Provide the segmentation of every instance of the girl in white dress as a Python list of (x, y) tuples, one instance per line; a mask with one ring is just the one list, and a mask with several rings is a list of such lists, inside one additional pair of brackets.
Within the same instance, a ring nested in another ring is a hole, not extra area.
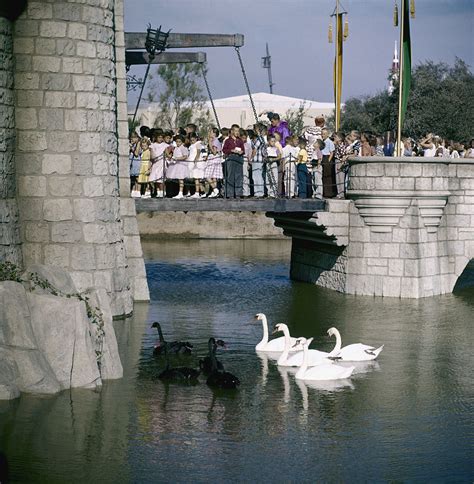
[(190, 176), (194, 179), (195, 187), (195, 192), (190, 198), (201, 198), (201, 191), (204, 195), (204, 188), (201, 183), (201, 181), (204, 177), (204, 172), (206, 164), (204, 155), (201, 151), (201, 142), (198, 138), (196, 134), (191, 134), (190, 138), (191, 144), (189, 148), (189, 153), (188, 160), (190, 167)]
[(157, 132), (153, 138), (153, 142), (150, 146), (151, 160), (152, 165), (149, 180), (153, 187), (153, 197), (163, 197), (164, 193), (163, 189), (164, 185), (164, 179), (166, 164), (166, 162), (164, 154), (169, 145), (163, 141), (163, 132)]
[(175, 137), (176, 148), (175, 146), (170, 163), (167, 169), (167, 178), (171, 179), (175, 179), (179, 181), (179, 194), (172, 198), (179, 199), (184, 198), (183, 192), (184, 188), (184, 179), (189, 177), (189, 171), (187, 159), (189, 155), (189, 151), (184, 144), (184, 137), (180, 135)]

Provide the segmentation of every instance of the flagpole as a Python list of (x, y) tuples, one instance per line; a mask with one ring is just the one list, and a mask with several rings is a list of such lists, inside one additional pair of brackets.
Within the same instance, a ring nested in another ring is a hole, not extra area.
[(404, 54), (404, 47), (403, 43), (404, 35), (404, 24), (405, 2), (408, 0), (401, 0), (400, 29), (400, 44), (399, 67), (399, 91), (398, 114), (398, 122), (397, 143), (397, 147), (396, 156), (400, 157), (402, 154), (401, 142), (402, 122), (402, 107), (403, 85)]
[(340, 116), (339, 95), (338, 97), (339, 89), (339, 65), (338, 58), (339, 50), (338, 52), (339, 44), (338, 46), (339, 38), (339, 17), (338, 19), (339, 11), (339, 0), (336, 0), (336, 18), (335, 45), (335, 109), (336, 107), (335, 127), (336, 131), (339, 131), (340, 121)]

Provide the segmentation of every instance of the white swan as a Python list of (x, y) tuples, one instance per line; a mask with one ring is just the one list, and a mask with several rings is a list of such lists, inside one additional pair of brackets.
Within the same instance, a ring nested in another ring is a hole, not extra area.
[(336, 344), (334, 348), (330, 353), (330, 357), (334, 357), (339, 359), (342, 361), (368, 361), (376, 359), (377, 357), (383, 349), (384, 345), (377, 348), (360, 343), (352, 344), (342, 348), (342, 342), (340, 333), (334, 326), (327, 331), (328, 335), (336, 337)]
[[(262, 321), (263, 331), (263, 337), (261, 341), (255, 347), (256, 351), (260, 351), (272, 353), (278, 352), (280, 353), (284, 351), (285, 347), (285, 337), (283, 336), (269, 341), (268, 325), (266, 316), (262, 313), (258, 313), (255, 317), (256, 320)], [(303, 348), (300, 346), (296, 346), (290, 350), (293, 351), (299, 351)], [(295, 345), (297, 338), (290, 337), (291, 344)]]
[(331, 363), (326, 364), (326, 363), (312, 367), (308, 369), (307, 361), (308, 357), (308, 341), (304, 338), (300, 338), (300, 342), (303, 346), (303, 362), (295, 376), (296, 379), (305, 381), (314, 380), (335, 380), (344, 379), (350, 377), (355, 367), (353, 366), (347, 368)]
[[(303, 351), (299, 351), (291, 355), (288, 354), (292, 348), (291, 340), (288, 328), (286, 324), (281, 323), (275, 326), (275, 332), (281, 331), (284, 333), (285, 343), (284, 352), (278, 357), (277, 363), (279, 366), (296, 367), (301, 366), (303, 361)], [(308, 367), (314, 366), (325, 362), (327, 363), (331, 363), (331, 361), (326, 359), (329, 353), (322, 352), (317, 350), (308, 350)], [(308, 340), (308, 345), (312, 343), (313, 338)]]

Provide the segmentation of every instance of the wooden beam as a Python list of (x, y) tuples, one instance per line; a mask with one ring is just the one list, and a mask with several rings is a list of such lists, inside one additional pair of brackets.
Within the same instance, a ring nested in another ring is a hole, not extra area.
[[(216, 47), (240, 47), (244, 45), (244, 36), (241, 34), (218, 34), (170, 33), (168, 39), (167, 48), (193, 48)], [(126, 50), (143, 50), (145, 47), (146, 33), (136, 32), (125, 32), (125, 44)]]
[(158, 212), (163, 211), (190, 212), (203, 211), (244, 211), (259, 212), (282, 213), (302, 213), (300, 212), (312, 213), (326, 210), (326, 202), (318, 199), (304, 199), (300, 198), (290, 199), (275, 199), (271, 198), (261, 199), (249, 198), (251, 199), (206, 199), (196, 200), (190, 199), (153, 198), (149, 199), (136, 199), (135, 203), (137, 212)]
[[(206, 53), (202, 52), (194, 52), (190, 53), (184, 52), (164, 52), (155, 56), (151, 63), (154, 64), (163, 64), (186, 63), (206, 63)], [(125, 61), (126, 65), (144, 65), (148, 64), (149, 54), (143, 51), (142, 52), (136, 51), (126, 51), (126, 59)]]

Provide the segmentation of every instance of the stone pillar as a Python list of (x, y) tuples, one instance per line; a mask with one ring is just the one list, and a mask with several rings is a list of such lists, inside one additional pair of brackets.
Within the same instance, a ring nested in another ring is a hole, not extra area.
[(137, 220), (134, 200), (130, 197), (130, 178), (129, 161), (127, 93), (126, 87), (125, 52), (123, 6), (123, 0), (115, 0), (115, 48), (117, 87), (117, 117), (118, 121), (119, 173), (120, 215), (121, 216), (128, 273), (130, 279), (133, 297), (135, 301), (149, 301), (149, 293)]
[(56, 1), (29, 1), (27, 10), (15, 23), (14, 38), (17, 145), (16, 150), (17, 182), (24, 264), (40, 263), (58, 265), (70, 271), (78, 290), (93, 286), (105, 287), (111, 298), (113, 314), (117, 316), (132, 313), (132, 291), (127, 269), (118, 188), (118, 140), (115, 53), (114, 0), (80, 0)]
[(14, 154), (15, 141), (14, 120), (13, 64), (12, 22), (0, 16), (0, 261), (7, 260), (21, 266), (21, 252), (18, 222), (18, 209), (16, 199), (15, 169)]

